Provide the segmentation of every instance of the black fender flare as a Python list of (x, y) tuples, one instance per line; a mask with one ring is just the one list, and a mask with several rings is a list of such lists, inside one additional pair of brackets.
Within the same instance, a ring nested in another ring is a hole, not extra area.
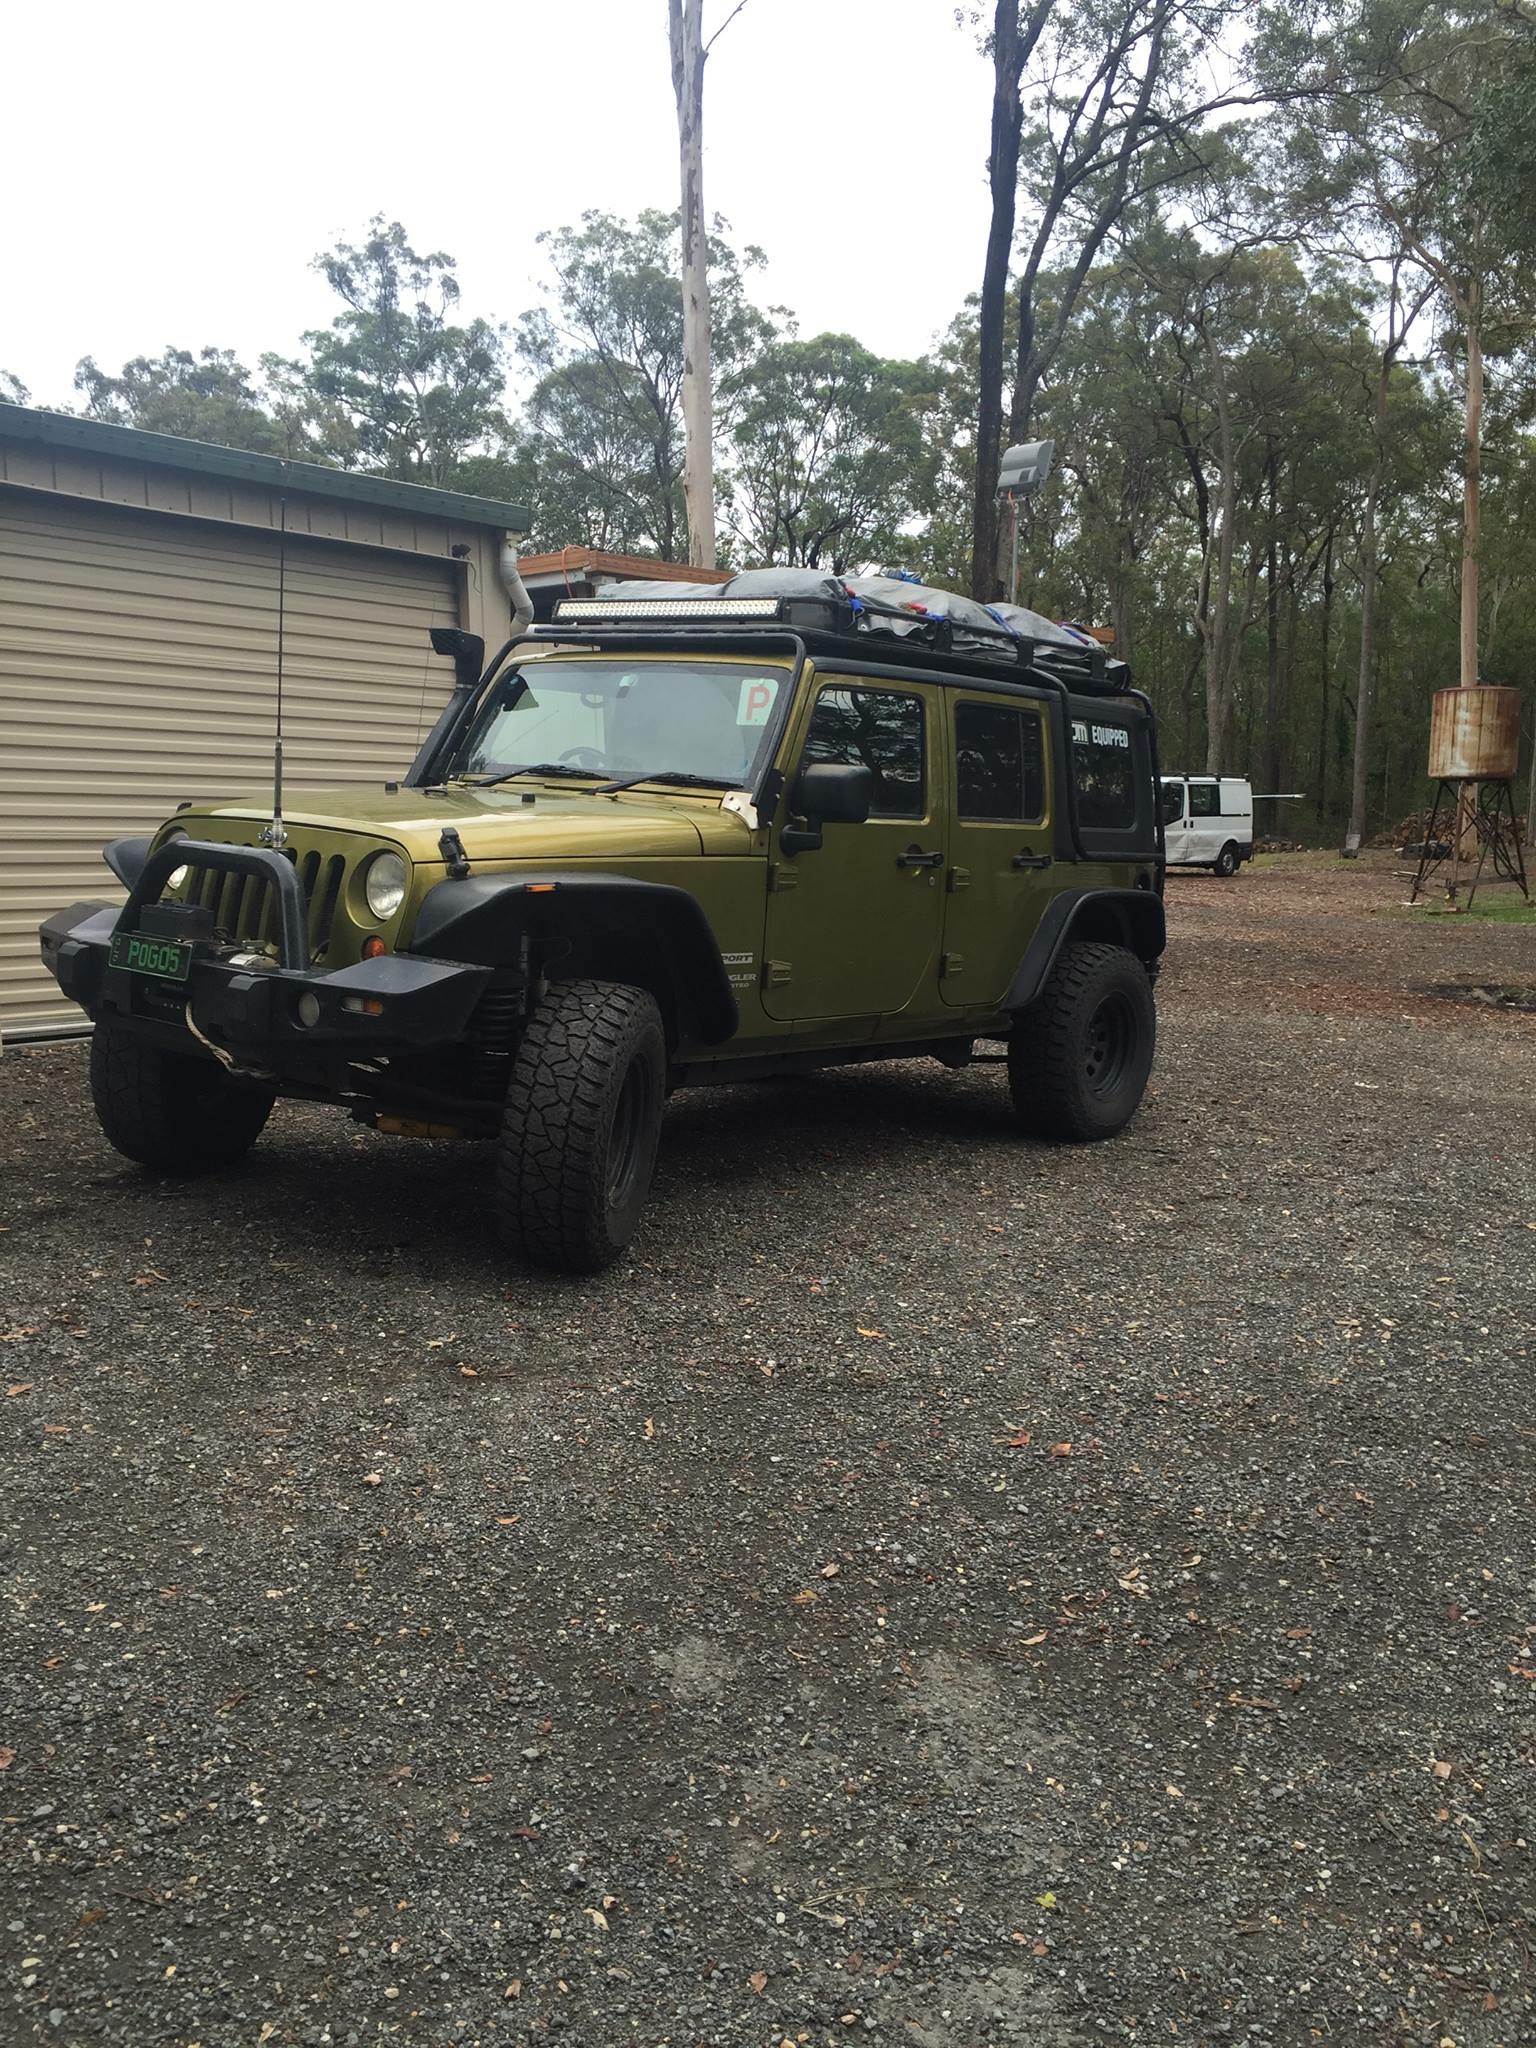
[(1163, 901), (1152, 890), (1081, 888), (1062, 892), (1048, 903), (1011, 983), (1002, 1008), (1012, 1013), (1026, 1008), (1038, 998), (1064, 945), (1073, 941), (1089, 940), (1125, 946), (1150, 968), (1158, 961), (1166, 945), (1166, 925)]
[(646, 983), (658, 997), (677, 1037), (713, 1044), (729, 1039), (737, 1029), (740, 1015), (719, 944), (699, 901), (682, 888), (612, 873), (531, 869), (443, 880), (430, 889), (421, 906), (407, 950), (414, 954), (492, 967), (515, 967), (524, 935), (537, 942), (567, 938), (577, 942), (614, 929), (642, 944), (647, 967)]

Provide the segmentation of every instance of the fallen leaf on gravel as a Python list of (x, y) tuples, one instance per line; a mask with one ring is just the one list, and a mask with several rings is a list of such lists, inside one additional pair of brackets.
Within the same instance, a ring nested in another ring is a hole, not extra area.
[(1051, 1446), (1050, 1456), (1063, 1458), (1073, 1456), (1073, 1445), (1070, 1439)]
[(381, 1484), (383, 1475), (378, 1471), (364, 1475), (361, 1483), (367, 1486), (373, 1487)]
[(866, 1339), (879, 1340), (884, 1340), (886, 1335), (883, 1331), (877, 1328), (867, 1328), (863, 1326), (856, 1326), (858, 1335)]
[(54, 1424), (45, 1424), (43, 1433), (50, 1436), (60, 1436), (67, 1437), (70, 1433), (70, 1427), (66, 1425)]
[(818, 1596), (815, 1588), (806, 1588), (792, 1597), (792, 1604), (801, 1605), (814, 1604)]
[(534, 1827), (525, 1825), (512, 1830), (514, 1837), (531, 1842), (537, 1842), (543, 1839), (542, 1831)]
[(1185, 1795), (1178, 1788), (1170, 1783), (1165, 1786), (1165, 1790), (1170, 1797), (1178, 1799), (1182, 1799)]
[(645, 1440), (650, 1441), (654, 1440), (657, 1433), (653, 1418), (647, 1416), (644, 1421), (643, 1434)]
[(830, 1561), (821, 1568), (820, 1576), (824, 1579), (828, 1580), (836, 1578), (840, 1572), (840, 1565), (835, 1561)]
[(1036, 1896), (1036, 1903), (1044, 1909), (1053, 1911), (1057, 1905), (1056, 1895), (1052, 1889)]
[(12, 1747), (6, 1746), (0, 1746), (0, 1770), (8, 1769), (15, 1759), (16, 1753)]
[(479, 1377), (478, 1369), (466, 1364), (460, 1366), (459, 1371), (461, 1376), (466, 1377)]
[(6, 1397), (16, 1397), (24, 1395), (33, 1390), (33, 1383), (14, 1383), (6, 1386)]
[(588, 1908), (584, 1910), (595, 1927), (603, 1931), (609, 1931), (609, 1924), (606, 1914), (599, 1908)]
[(517, 1513), (512, 1515), (498, 1516), (496, 1520), (498, 1526), (511, 1526), (520, 1522), (521, 1518)]
[(522, 1989), (522, 1980), (514, 1979), (505, 1987), (504, 1997), (508, 1999), (516, 1999), (520, 1997)]
[(768, 1978), (766, 1972), (758, 1970), (750, 1974), (748, 1981), (754, 1994), (761, 1996), (766, 1989)]
[(1286, 1639), (1296, 1641), (1303, 1640), (1309, 1638), (1312, 1632), (1309, 1627), (1292, 1627), (1285, 1631)]
[(93, 1614), (105, 1611), (106, 1602), (95, 1602), (93, 1603), (88, 1603), (85, 1611)]
[(1047, 1640), (1048, 1631), (1042, 1630), (1024, 1639), (1023, 1646), (1028, 1647), (1037, 1646)]
[(262, 2025), (258, 2038), (258, 2048), (270, 2040), (277, 2030), (275, 2023), (267, 2022)]
[(1432, 1761), (1432, 1773), (1439, 1780), (1447, 1780), (1451, 1777), (1453, 1768), (1451, 1763), (1444, 1761)]
[(996, 1439), (1006, 1447), (1013, 1448), (1022, 1448), (1029, 1447), (1032, 1442), (1032, 1435), (1030, 1431), (1021, 1429), (1006, 1438)]
[(855, 1974), (863, 1967), (864, 1959), (863, 1953), (859, 1951), (854, 1951), (845, 1956), (840, 1966), (843, 1970), (851, 1974)]
[(1528, 1680), (1536, 1680), (1536, 1667), (1529, 1666), (1517, 1663), (1510, 1663), (1507, 1668), (1510, 1674)]

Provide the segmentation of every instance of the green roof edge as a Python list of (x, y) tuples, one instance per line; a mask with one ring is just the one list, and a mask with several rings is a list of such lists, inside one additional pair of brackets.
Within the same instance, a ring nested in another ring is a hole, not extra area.
[(208, 475), (332, 497), (385, 508), (525, 533), (531, 524), (531, 512), (525, 507), (360, 473), (24, 406), (0, 404), (0, 437), (158, 464)]

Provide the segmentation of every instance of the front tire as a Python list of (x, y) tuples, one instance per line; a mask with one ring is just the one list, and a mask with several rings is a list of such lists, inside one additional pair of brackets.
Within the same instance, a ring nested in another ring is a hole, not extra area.
[(496, 1223), (503, 1242), (532, 1263), (567, 1272), (594, 1273), (618, 1258), (634, 1235), (652, 1178), (666, 1088), (666, 1043), (660, 1011), (648, 992), (634, 987), (592, 980), (555, 981), (534, 1011), (516, 1052), (503, 1118), (496, 1182)]
[(232, 1083), (213, 1060), (166, 1049), (105, 1018), (96, 1025), (91, 1044), (90, 1077), (93, 1102), (102, 1131), (117, 1151), (148, 1169), (171, 1177), (213, 1173), (235, 1162), (249, 1150), (264, 1128), (275, 1100), (274, 1091)]
[(1032, 1135), (1076, 1142), (1098, 1141), (1116, 1135), (1130, 1120), (1142, 1099), (1155, 1051), (1156, 1017), (1149, 975), (1140, 960), (1125, 947), (1077, 941), (1063, 948), (1039, 997), (1019, 1018), (1008, 1046), (1008, 1073), (1014, 1107), (1021, 1126)]
[(1229, 879), (1237, 875), (1241, 862), (1241, 855), (1235, 843), (1228, 842), (1220, 851), (1213, 865), (1215, 874), (1220, 878)]

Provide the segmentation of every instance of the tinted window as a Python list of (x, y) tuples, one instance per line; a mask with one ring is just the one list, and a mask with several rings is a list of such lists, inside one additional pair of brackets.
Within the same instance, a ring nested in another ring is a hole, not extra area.
[(1219, 785), (1212, 783), (1191, 783), (1190, 788), (1190, 813), (1196, 817), (1212, 817), (1220, 814), (1220, 794)]
[(922, 699), (889, 691), (831, 687), (819, 696), (804, 750), (802, 765), (831, 763), (869, 766), (875, 777), (872, 815), (919, 817), (924, 814), (924, 709)]
[(1014, 706), (965, 702), (956, 706), (957, 793), (960, 817), (981, 820), (1032, 821), (1043, 817), (1045, 800), (1042, 720), (1037, 713)]
[(1128, 726), (1105, 720), (1074, 720), (1072, 727), (1074, 770), (1079, 821), (1084, 827), (1117, 830), (1134, 829), (1137, 816), (1134, 757)]
[(1184, 814), (1184, 796), (1183, 785), (1176, 783), (1164, 783), (1162, 791), (1162, 801), (1163, 815), (1165, 823), (1172, 823), (1182, 818)]

